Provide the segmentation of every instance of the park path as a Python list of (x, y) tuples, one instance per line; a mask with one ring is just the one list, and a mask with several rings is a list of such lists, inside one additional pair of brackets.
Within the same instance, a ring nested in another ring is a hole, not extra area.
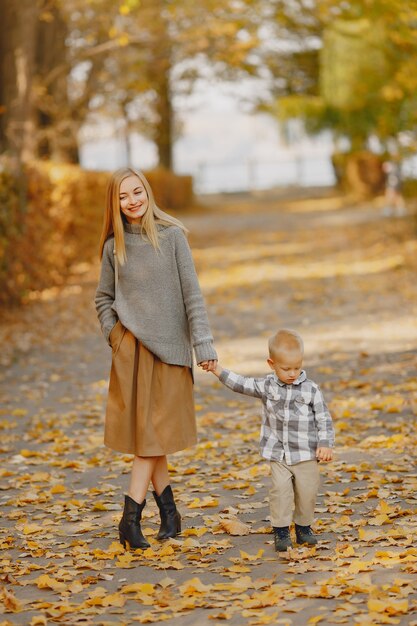
[(383, 219), (378, 204), (351, 205), (347, 199), (332, 196), (289, 200), (263, 195), (211, 200), (200, 213), (184, 215), (222, 364), (243, 373), (264, 374), (267, 336), (283, 325), (299, 329), (305, 340), (307, 373), (320, 383), (333, 413), (337, 435), (337, 460), (322, 468), (323, 481), (317, 509), (316, 529), (322, 539), (317, 549), (295, 548), (284, 558), (274, 554), (268, 519), (268, 468), (258, 454), (259, 408), (257, 401), (230, 393), (211, 376), (197, 370), (195, 390), (200, 439), (197, 447), (171, 457), (173, 482), (184, 521), (182, 538), (160, 545), (154, 539), (157, 529), (156, 507), (149, 493), (144, 527), (152, 546), (147, 552), (124, 553), (117, 541), (116, 529), (131, 460), (102, 447), (103, 417), (110, 353), (100, 335), (92, 303), (98, 268), (80, 264), (66, 287), (39, 293), (30, 305), (4, 320), (1, 328), (0, 483), (0, 625), (89, 624), (108, 626), (163, 622), (172, 626), (281, 624), (289, 626), (326, 625), (417, 624), (416, 575), (417, 570), (415, 457), (417, 400), (417, 336), (416, 225), (414, 216)]

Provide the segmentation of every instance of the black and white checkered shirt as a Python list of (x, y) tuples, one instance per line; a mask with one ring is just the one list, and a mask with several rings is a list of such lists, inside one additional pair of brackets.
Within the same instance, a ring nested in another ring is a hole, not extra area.
[(294, 384), (285, 384), (273, 372), (263, 378), (244, 377), (228, 370), (223, 370), (219, 380), (233, 391), (262, 399), (263, 409), (260, 442), (261, 455), (266, 459), (282, 462), (291, 465), (304, 461), (315, 459), (317, 447), (334, 447), (334, 432), (332, 419), (319, 386), (307, 377), (304, 369)]

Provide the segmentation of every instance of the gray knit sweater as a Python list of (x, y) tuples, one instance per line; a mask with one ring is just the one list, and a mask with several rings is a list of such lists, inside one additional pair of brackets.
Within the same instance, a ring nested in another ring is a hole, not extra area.
[(157, 225), (160, 242), (160, 250), (156, 250), (140, 232), (140, 225), (124, 224), (127, 263), (118, 266), (118, 284), (115, 294), (114, 247), (114, 237), (109, 237), (104, 246), (100, 278), (95, 298), (96, 309), (103, 333), (108, 343), (110, 332), (118, 319), (136, 338), (165, 363), (192, 366), (192, 345), (198, 363), (207, 360), (217, 359), (206, 311), (188, 242), (181, 227)]

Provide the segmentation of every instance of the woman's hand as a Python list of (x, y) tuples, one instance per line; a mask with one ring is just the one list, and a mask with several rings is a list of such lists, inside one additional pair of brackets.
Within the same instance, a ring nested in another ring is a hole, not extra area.
[(200, 367), (205, 371), (212, 372), (214, 372), (216, 369), (218, 361), (216, 360), (206, 360), (208, 361), (203, 361), (197, 365)]

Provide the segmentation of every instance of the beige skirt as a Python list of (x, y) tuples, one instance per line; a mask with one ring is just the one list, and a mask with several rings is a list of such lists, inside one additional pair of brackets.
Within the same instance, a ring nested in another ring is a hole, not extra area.
[(160, 456), (170, 454), (196, 444), (197, 440), (194, 405), (192, 373), (190, 367), (167, 364), (161, 361), (141, 343), (118, 321), (111, 332), (112, 360), (106, 414), (104, 444), (115, 451), (142, 456)]

